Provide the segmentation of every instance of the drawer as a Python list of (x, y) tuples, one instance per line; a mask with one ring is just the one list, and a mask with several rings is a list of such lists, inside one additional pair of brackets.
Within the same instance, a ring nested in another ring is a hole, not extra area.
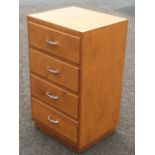
[(44, 104), (38, 100), (33, 98), (32, 99), (32, 116), (34, 120), (38, 121), (43, 124), (47, 126), (48, 128), (53, 130), (69, 139), (75, 143), (77, 143), (77, 137), (78, 127), (78, 123), (75, 121), (66, 116), (54, 109)]
[(60, 87), (55, 86), (55, 85), (48, 82), (36, 76), (31, 74), (31, 87), (32, 95), (48, 104), (49, 105), (53, 106), (53, 107), (58, 109), (62, 111), (76, 119), (77, 119), (78, 115), (78, 96), (72, 94), (65, 90), (60, 88)]
[(77, 63), (79, 63), (79, 54), (80, 42), (80, 38), (78, 37), (76, 37), (59, 32), (37, 24), (30, 22), (29, 23), (29, 41), (30, 45), (32, 45), (41, 49), (48, 51), (48, 52), (60, 57), (64, 58), (70, 61)]
[(30, 59), (31, 63), (30, 64), (30, 68), (32, 72), (37, 74), (47, 79), (55, 82), (61, 85), (74, 91), (78, 92), (78, 81), (79, 69), (76, 67), (72, 67), (74, 66), (65, 63), (49, 56), (41, 53), (33, 49), (30, 49)]

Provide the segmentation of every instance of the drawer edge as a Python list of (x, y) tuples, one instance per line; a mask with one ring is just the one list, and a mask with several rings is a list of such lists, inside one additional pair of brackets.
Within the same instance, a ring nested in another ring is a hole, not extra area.
[(45, 26), (49, 28), (54, 29), (58, 31), (63, 32), (67, 34), (69, 34), (77, 37), (81, 37), (82, 33), (75, 30), (64, 27), (63, 26), (52, 23), (50, 23), (46, 21), (32, 17), (33, 16), (28, 15), (27, 18), (28, 21), (41, 25)]

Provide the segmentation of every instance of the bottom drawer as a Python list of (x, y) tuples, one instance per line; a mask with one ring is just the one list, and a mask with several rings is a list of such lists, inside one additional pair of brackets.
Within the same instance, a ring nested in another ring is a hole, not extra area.
[(40, 122), (44, 124), (50, 129), (52, 129), (69, 139), (75, 143), (77, 143), (77, 139), (78, 123), (67, 116), (66, 116), (58, 111), (48, 106), (36, 99), (32, 98), (32, 115), (33, 119)]

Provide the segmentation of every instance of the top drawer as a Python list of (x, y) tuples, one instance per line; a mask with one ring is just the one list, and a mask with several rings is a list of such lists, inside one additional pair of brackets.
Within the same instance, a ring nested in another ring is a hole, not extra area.
[(28, 22), (29, 28), (29, 44), (42, 49), (48, 51), (48, 52), (60, 57), (64, 58), (70, 61), (77, 63), (79, 63), (79, 54), (80, 42), (80, 38), (62, 33), (37, 24), (30, 22)]

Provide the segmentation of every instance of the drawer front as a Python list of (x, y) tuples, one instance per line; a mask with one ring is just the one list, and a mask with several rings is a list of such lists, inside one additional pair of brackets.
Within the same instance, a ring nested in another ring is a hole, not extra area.
[(77, 63), (79, 63), (79, 56), (80, 40), (78, 37), (74, 37), (57, 31), (39, 25), (29, 22), (29, 41), (30, 45), (32, 45), (47, 51), (53, 54), (71, 61)]
[(78, 116), (78, 98), (77, 96), (72, 94), (67, 91), (48, 82), (36, 76), (31, 74), (31, 87), (32, 95), (50, 105), (75, 118), (76, 120)]
[(32, 115), (33, 119), (42, 123), (48, 127), (50, 129), (52, 129), (69, 139), (75, 143), (77, 143), (77, 136), (78, 128), (78, 124), (77, 122), (70, 119), (64, 115), (50, 107), (37, 100), (33, 98), (32, 99)]
[(56, 59), (48, 56), (48, 55), (43, 54), (33, 49), (30, 49), (30, 58), (31, 64), (30, 62), (31, 67), (30, 67), (32, 72), (37, 74), (47, 79), (55, 82), (61, 85), (74, 91), (78, 92), (78, 81), (79, 69)]

